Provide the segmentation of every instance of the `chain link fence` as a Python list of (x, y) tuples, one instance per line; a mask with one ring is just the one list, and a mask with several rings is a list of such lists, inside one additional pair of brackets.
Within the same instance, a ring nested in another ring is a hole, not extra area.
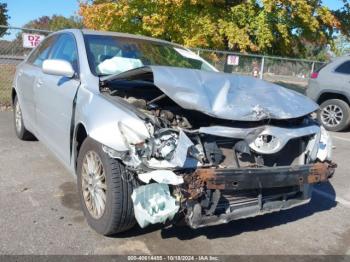
[[(37, 30), (24, 28), (8, 27), (0, 25), (0, 32), (5, 31), (5, 33), (0, 36), (0, 106), (6, 107), (11, 105), (11, 91), (13, 79), (15, 73), (16, 65), (20, 63), (29, 53), (33, 48), (23, 48), (23, 33), (36, 34), (44, 36), (48, 35), (51, 32), (43, 30)], [(36, 45), (35, 39), (33, 39), (33, 45)]]
[(312, 72), (313, 72), (322, 66), (324, 62), (290, 58), (256, 55), (222, 51), (218, 50), (200, 49), (191, 49), (199, 55), (213, 64), (218, 69), (223, 72), (256, 77), (267, 81), (272, 82), (303, 93), (308, 83), (309, 78)]
[[(303, 92), (307, 84), (311, 72), (322, 66), (323, 62), (305, 60), (247, 54), (205, 49), (191, 49), (196, 53), (214, 65), (218, 70), (229, 73), (258, 77), (267, 81), (273, 82), (298, 91)], [(0, 30), (6, 30), (6, 33), (0, 37), (0, 106), (9, 106), (11, 103), (11, 88), (16, 66), (28, 55), (32, 48), (23, 48), (23, 33), (37, 34), (45, 36), (49, 34), (49, 31), (24, 28), (8, 27), (0, 25)]]

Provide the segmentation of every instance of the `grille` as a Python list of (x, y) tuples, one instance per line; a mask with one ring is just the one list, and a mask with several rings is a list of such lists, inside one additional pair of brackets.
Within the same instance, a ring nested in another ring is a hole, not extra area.
[(277, 166), (285, 166), (300, 165), (305, 164), (304, 154), (307, 143), (308, 144), (310, 137), (295, 138), (291, 140), (285, 145), (283, 149), (278, 152), (274, 154), (269, 154), (263, 155), (255, 153), (251, 149), (251, 155), (247, 154), (237, 153), (238, 166), (234, 154), (233, 146), (240, 140), (216, 137), (210, 138), (215, 141), (223, 156), (220, 164), (223, 166), (236, 168), (238, 167), (252, 167), (257, 165), (258, 159), (260, 157), (264, 166), (270, 167)]
[[(215, 213), (218, 215), (225, 212), (229, 208), (233, 209), (238, 208), (249, 206), (258, 205), (259, 201), (259, 190), (248, 190), (233, 192), (227, 191), (222, 191), (221, 197), (217, 206)], [(301, 194), (299, 186), (291, 186), (293, 187), (271, 188), (262, 190), (262, 201), (265, 202), (267, 201), (288, 199), (297, 197)]]

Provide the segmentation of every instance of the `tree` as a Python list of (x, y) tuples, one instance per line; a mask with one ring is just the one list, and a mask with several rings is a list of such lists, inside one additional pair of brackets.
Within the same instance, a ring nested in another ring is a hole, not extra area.
[[(5, 3), (1, 3), (0, 1), (0, 25), (4, 25), (6, 26), (8, 25), (8, 21), (9, 17), (7, 14), (8, 10), (7, 9), (7, 4)], [(0, 37), (4, 35), (6, 33), (6, 29), (2, 28), (0, 28)]]
[(50, 24), (49, 22), (51, 32), (52, 31), (56, 31), (69, 28), (82, 28), (83, 26), (82, 22), (80, 17), (74, 16), (67, 18), (63, 16), (59, 16), (55, 15), (51, 18)]
[(50, 30), (50, 23), (49, 25), (51, 18), (48, 16), (42, 16), (38, 18), (30, 21), (30, 22), (27, 23), (22, 27), (34, 29), (46, 30)]
[(197, 47), (221, 49), (248, 52), (257, 52), (275, 55), (300, 56), (305, 56), (307, 51), (303, 45), (303, 41), (320, 44), (324, 46), (332, 42), (334, 30), (342, 30), (342, 25), (336, 15), (323, 5), (321, 0), (200, 0), (160, 0), (156, 1), (142, 0), (95, 0), (81, 3), (80, 10), (85, 27), (98, 30), (107, 30), (147, 35), (179, 43), (191, 47)]
[(60, 15), (54, 15), (51, 17), (47, 16), (43, 16), (29, 22), (23, 27), (25, 27), (33, 29), (37, 29), (53, 31), (57, 31), (62, 29), (73, 28), (82, 28), (83, 24), (80, 18), (75, 16), (72, 16), (68, 18)]
[(343, 6), (341, 9), (333, 11), (334, 16), (340, 21), (340, 27), (338, 31), (344, 36), (348, 38), (350, 37), (350, 4), (348, 0), (343, 0), (344, 5)]

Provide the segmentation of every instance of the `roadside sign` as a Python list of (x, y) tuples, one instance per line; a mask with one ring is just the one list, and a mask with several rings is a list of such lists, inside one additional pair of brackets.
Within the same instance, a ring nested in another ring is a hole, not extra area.
[(34, 34), (24, 33), (22, 34), (23, 46), (25, 48), (34, 48), (40, 44), (40, 43), (45, 37), (44, 35)]
[(228, 55), (227, 58), (227, 64), (230, 65), (236, 66), (239, 65), (239, 56), (233, 55)]

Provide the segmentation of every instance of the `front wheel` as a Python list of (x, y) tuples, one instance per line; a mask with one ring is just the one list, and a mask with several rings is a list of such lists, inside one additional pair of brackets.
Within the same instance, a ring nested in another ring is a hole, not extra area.
[(112, 158), (102, 150), (102, 145), (88, 137), (83, 143), (80, 150), (77, 163), (78, 188), (81, 205), (85, 216), (89, 225), (97, 232), (104, 235), (111, 235), (125, 231), (133, 227), (136, 223), (134, 215), (134, 211), (131, 196), (133, 189), (136, 185), (136, 182), (126, 170), (124, 165), (118, 160)]
[(342, 131), (349, 127), (350, 121), (350, 107), (345, 101), (337, 99), (331, 99), (324, 102), (320, 105), (320, 109), (318, 113), (318, 119), (327, 130), (337, 132)]

